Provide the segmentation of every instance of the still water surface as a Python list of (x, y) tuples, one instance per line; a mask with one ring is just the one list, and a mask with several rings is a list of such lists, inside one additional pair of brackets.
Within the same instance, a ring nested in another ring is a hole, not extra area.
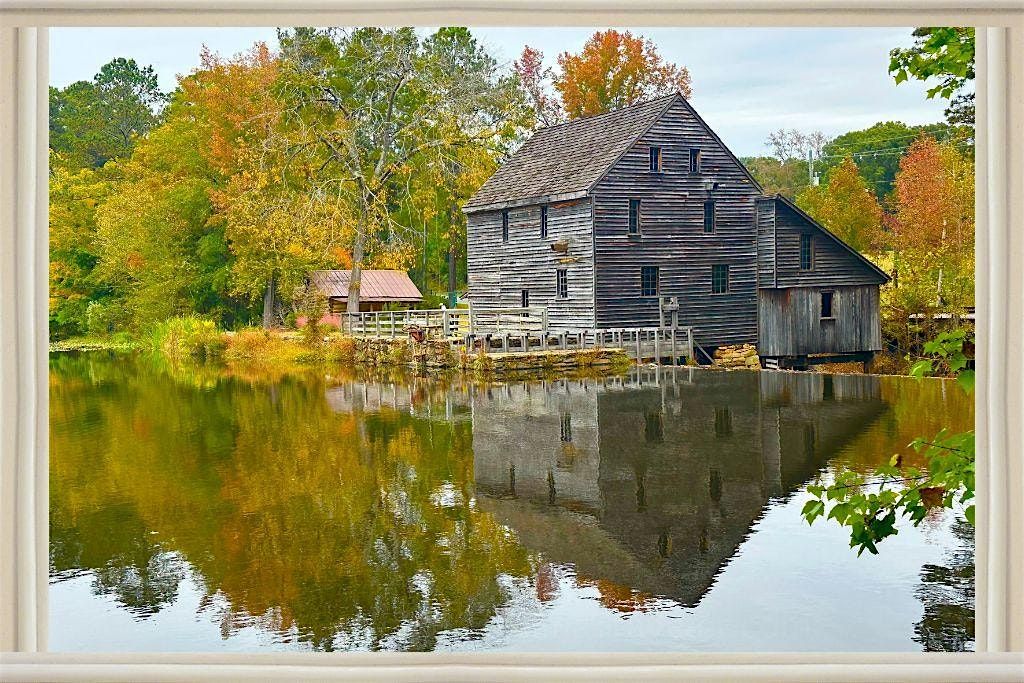
[(855, 557), (841, 528), (819, 522), (810, 527), (799, 518), (807, 483), (840, 467), (873, 467), (920, 435), (971, 427), (974, 406), (951, 382), (887, 377), (653, 369), (617, 379), (475, 384), (456, 379), (326, 377), (322, 373), (279, 375), (235, 373), (212, 367), (171, 367), (152, 359), (94, 353), (51, 358), (50, 649), (57, 651), (355, 650), (683, 651), (774, 650), (960, 650), (973, 648), (973, 531), (947, 513), (936, 514), (917, 529), (904, 525), (878, 556)]

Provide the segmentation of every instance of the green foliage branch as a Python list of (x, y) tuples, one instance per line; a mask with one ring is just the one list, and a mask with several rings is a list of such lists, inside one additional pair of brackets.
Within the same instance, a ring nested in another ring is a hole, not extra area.
[[(805, 503), (801, 513), (809, 525), (822, 516), (850, 529), (850, 548), (856, 548), (859, 557), (865, 550), (877, 555), (880, 541), (899, 533), (896, 527), (899, 516), (907, 518), (917, 527), (934, 508), (962, 508), (963, 515), (972, 526), (975, 522), (975, 435), (973, 431), (950, 433), (944, 429), (933, 437), (916, 439), (908, 445), (925, 463), (923, 467), (905, 465), (902, 454), (896, 454), (884, 465), (869, 474), (852, 470), (839, 471), (830, 485), (819, 482), (806, 487), (812, 498)], [(964, 329), (943, 332), (923, 348), (926, 356), (912, 364), (911, 375), (918, 379), (928, 376), (955, 375), (959, 386), (968, 394), (974, 390), (974, 372), (965, 351), (971, 337)]]

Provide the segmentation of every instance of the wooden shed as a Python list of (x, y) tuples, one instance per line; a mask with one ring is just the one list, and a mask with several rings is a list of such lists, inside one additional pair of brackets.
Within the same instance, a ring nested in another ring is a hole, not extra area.
[[(386, 305), (394, 305), (410, 307), (422, 301), (423, 296), (404, 270), (362, 270), (360, 284), (360, 311), (382, 311)], [(328, 300), (328, 314), (332, 315), (345, 312), (347, 305), (351, 270), (319, 270), (310, 273), (310, 281)]]
[[(833, 353), (840, 348), (859, 353), (880, 349), (878, 327), (838, 345), (830, 334), (785, 321), (761, 326), (761, 314), (792, 315), (791, 307), (761, 307), (762, 295), (767, 303), (785, 291), (790, 299), (808, 294), (795, 288), (831, 287), (837, 315), (854, 314), (857, 305), (875, 308), (868, 320), (877, 322), (877, 287), (887, 276), (783, 199), (767, 196), (751, 174), (681, 95), (673, 94), (626, 108), (538, 130), (466, 203), (469, 298), (473, 305), (491, 307), (545, 306), (551, 328), (573, 330), (659, 326), (663, 304), (673, 298), (679, 305), (678, 325), (693, 328), (695, 340), (706, 352), (723, 345), (754, 343), (769, 352), (793, 351), (797, 355)], [(789, 277), (781, 266), (789, 259), (799, 259), (800, 237), (783, 227), (787, 220), (818, 236), (820, 255), (814, 271)], [(780, 282), (762, 278), (762, 248), (778, 254)], [(857, 288), (857, 299), (846, 302), (846, 286)], [(781, 229), (759, 232), (763, 212), (765, 226), (778, 224)], [(776, 330), (792, 336), (774, 340)]]
[(776, 196), (758, 200), (758, 289), (759, 353), (763, 360), (777, 366), (803, 366), (809, 363), (848, 360), (870, 361), (873, 353), (881, 350), (879, 287), (890, 280), (887, 274), (784, 197)]

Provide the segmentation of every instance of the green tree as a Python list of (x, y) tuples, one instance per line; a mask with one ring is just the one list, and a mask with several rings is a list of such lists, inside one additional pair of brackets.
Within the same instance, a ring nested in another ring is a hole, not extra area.
[(918, 126), (909, 126), (898, 121), (878, 122), (867, 129), (852, 131), (838, 136), (823, 147), (820, 160), (816, 162), (816, 168), (820, 170), (823, 180), (827, 180), (834, 169), (848, 158), (853, 160), (868, 186), (878, 198), (882, 199), (891, 192), (901, 157), (914, 141), (924, 133), (937, 140), (963, 139), (964, 132), (941, 123)]
[(50, 87), (50, 148), (62, 155), (62, 160), (74, 167), (100, 167), (109, 160), (128, 158), (137, 142), (159, 123), (159, 112), (169, 97), (160, 91), (156, 74), (152, 66), (140, 67), (133, 59), (117, 58), (104, 65), (91, 82), (83, 81), (73, 83), (62, 90)]
[(764, 189), (766, 194), (782, 194), (790, 199), (794, 199), (809, 186), (808, 177), (808, 168), (805, 160), (793, 159), (782, 161), (773, 157), (744, 157), (741, 161)]
[(854, 162), (848, 158), (831, 173), (828, 184), (810, 187), (797, 197), (796, 203), (810, 215), (858, 251), (869, 251), (881, 246), (883, 210), (865, 182)]
[[(489, 156), (503, 153), (533, 116), (514, 78), (500, 75), (496, 64), (465, 28), (443, 28), (422, 40), (412, 28), (392, 29), (362, 28), (351, 31), (300, 29), (279, 32), (282, 49), (281, 76), (276, 87), (285, 106), (280, 146), (289, 154), (303, 154), (310, 175), (301, 179), (283, 177), (279, 187), (297, 202), (290, 211), (306, 206), (333, 226), (349, 247), (352, 275), (348, 300), (349, 310), (359, 310), (360, 271), (374, 254), (394, 250), (422, 235), (418, 227), (400, 219), (400, 208), (415, 199), (409, 185), (417, 170), (432, 160), (449, 158), (464, 147)], [(331, 198), (330, 213), (320, 198)]]
[(918, 80), (938, 82), (927, 91), (928, 98), (941, 97), (951, 101), (945, 113), (949, 124), (973, 126), (975, 117), (974, 96), (972, 85), (975, 75), (975, 29), (971, 27), (917, 27), (913, 33), (915, 40), (911, 48), (894, 48), (890, 53), (889, 72), (898, 84), (912, 77)]

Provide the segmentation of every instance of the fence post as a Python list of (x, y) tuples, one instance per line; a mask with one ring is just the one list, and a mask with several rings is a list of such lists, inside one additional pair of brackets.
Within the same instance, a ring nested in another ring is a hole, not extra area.
[(657, 365), (661, 364), (660, 348), (660, 344), (661, 330), (659, 329), (654, 331), (654, 360)]
[(642, 362), (641, 335), (640, 328), (635, 329), (636, 341), (636, 362), (639, 366)]
[(687, 330), (688, 356), (688, 362), (696, 362), (694, 355), (694, 349), (693, 328), (688, 326)]
[(391, 337), (394, 338), (395, 336), (395, 315), (394, 311), (390, 311), (390, 327)]
[(449, 331), (449, 314), (447, 309), (442, 309), (442, 337), (446, 339), (450, 336)]

